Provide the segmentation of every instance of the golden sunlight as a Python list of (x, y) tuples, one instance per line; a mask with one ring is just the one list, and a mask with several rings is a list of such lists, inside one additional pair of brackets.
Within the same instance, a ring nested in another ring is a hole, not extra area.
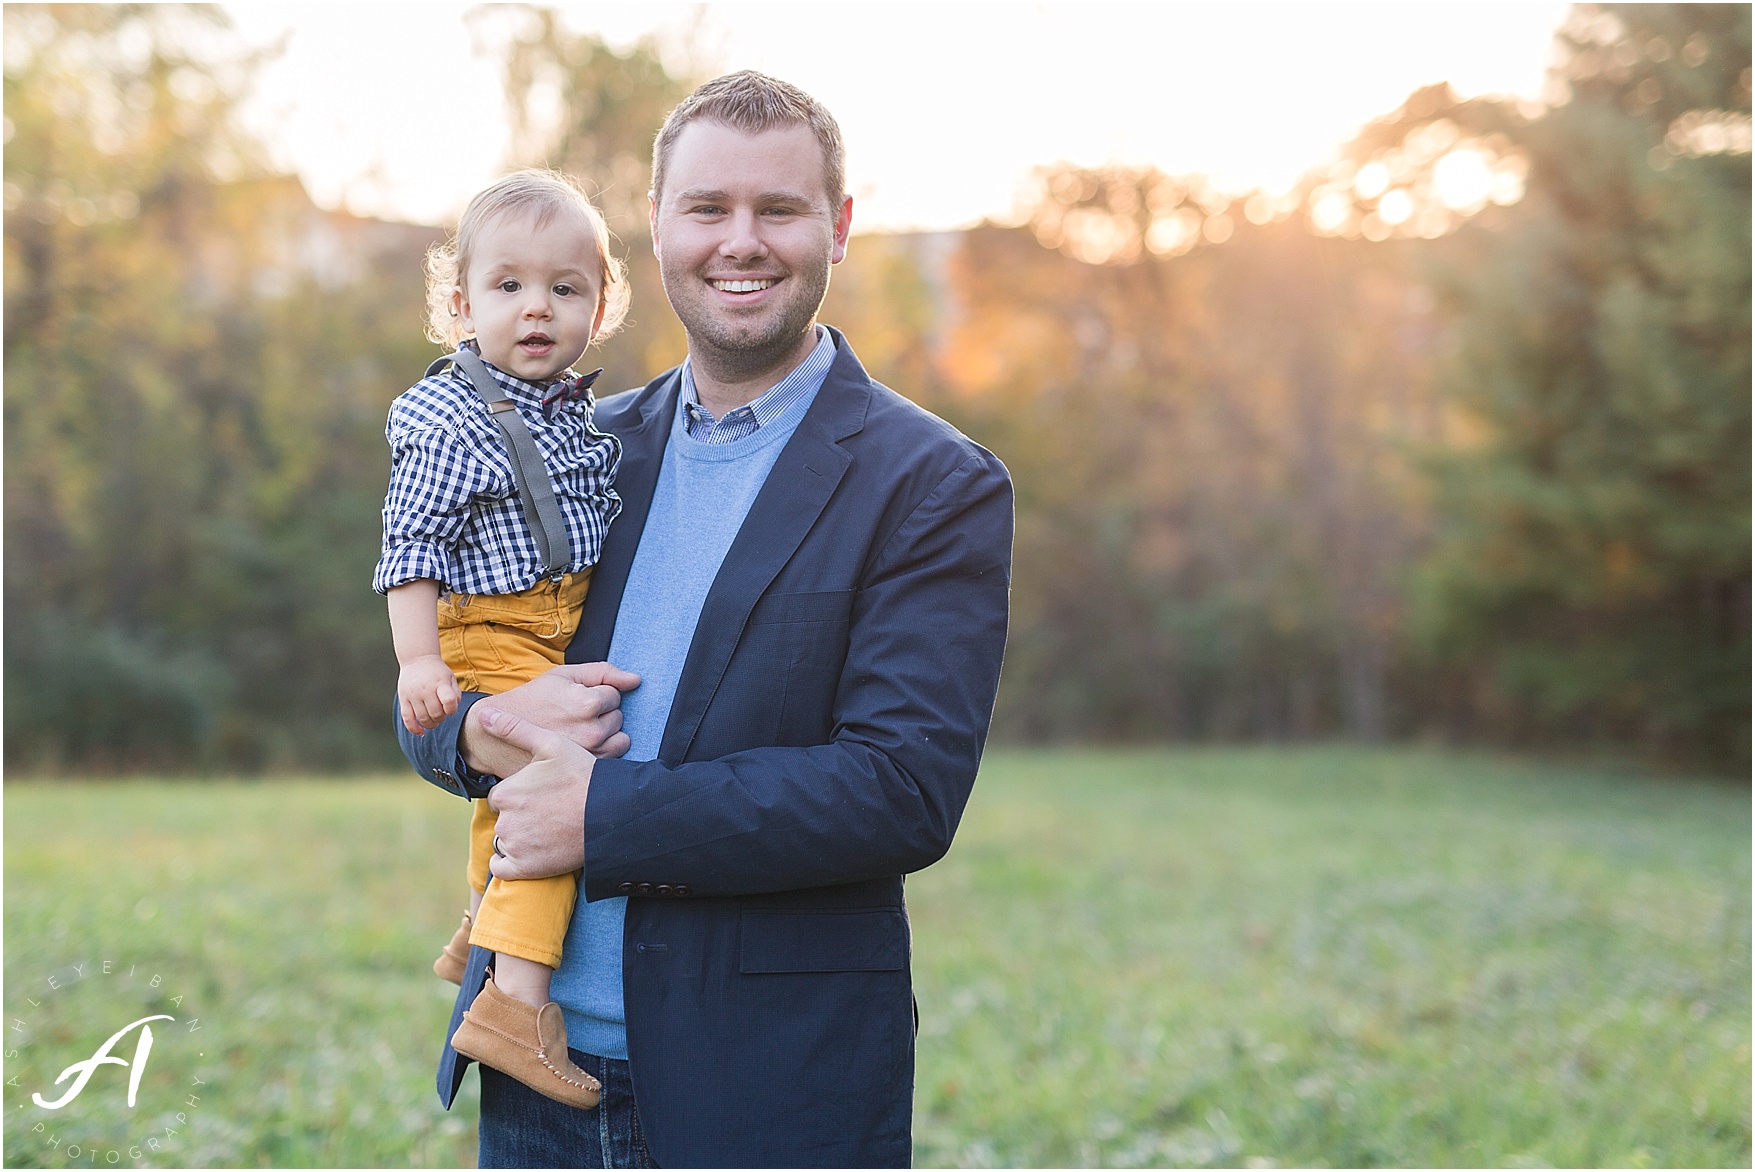
[[(1258, 190), (1282, 198), (1363, 126), (1421, 86), (1448, 80), (1461, 95), (1510, 94), (1533, 100), (1541, 93), (1552, 33), (1567, 16), (1565, 3), (1545, 2), (1495, 6), (1413, 5), (1391, 9), (1334, 3), (1290, 6), (950, 3), (901, 10), (859, 1), (819, 6), (808, 20), (776, 19), (786, 6), (665, 3), (561, 6), (563, 22), (622, 49), (647, 36), (702, 75), (748, 67), (779, 75), (813, 93), (835, 111), (846, 135), (855, 231), (951, 228), (1007, 215), (1030, 168), (1057, 159), (1078, 167), (1151, 166), (1169, 174), (1205, 174), (1236, 197)], [(517, 7), (446, 2), (411, 9), (397, 5), (229, 4), (224, 10), (251, 45), (280, 46), (263, 69), (246, 116), (281, 165), (298, 173), (319, 205), (432, 224), (446, 219), (509, 158), (507, 115), (500, 90), (499, 66), (523, 19)], [(1157, 253), (1225, 232), (1205, 223), (1222, 209), (1203, 208), (1199, 224), (1158, 228), (1143, 244)], [(1366, 167), (1355, 195), (1368, 203), (1404, 177)], [(1086, 244), (1095, 253), (1128, 246), (1096, 228)], [(435, 117), (429, 78), (446, 77), (445, 113)], [(1237, 215), (1258, 224), (1285, 212), (1258, 203)], [(895, 85), (898, 76), (932, 79), (928, 85)], [(1238, 52), (1201, 51), (1200, 46), (1239, 46)]]

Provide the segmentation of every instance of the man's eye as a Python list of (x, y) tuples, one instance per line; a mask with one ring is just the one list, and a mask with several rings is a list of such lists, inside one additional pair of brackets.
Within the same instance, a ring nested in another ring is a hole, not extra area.
[(520, 287), (518, 281), (511, 279), (507, 279), (500, 281), (497, 287), (501, 292), (512, 293), (517, 291)]
[(694, 210), (694, 214), (707, 215), (712, 215), (723, 214), (723, 209), (716, 205), (699, 205)]

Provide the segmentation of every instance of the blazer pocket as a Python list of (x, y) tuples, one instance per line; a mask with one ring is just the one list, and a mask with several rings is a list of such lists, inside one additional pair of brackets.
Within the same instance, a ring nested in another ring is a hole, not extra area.
[(854, 590), (834, 590), (827, 591), (783, 593), (764, 596), (751, 611), (750, 625), (803, 623), (845, 622), (849, 619)]
[(907, 964), (907, 927), (902, 913), (894, 908), (859, 911), (744, 911), (741, 916), (740, 972), (748, 974), (901, 970)]

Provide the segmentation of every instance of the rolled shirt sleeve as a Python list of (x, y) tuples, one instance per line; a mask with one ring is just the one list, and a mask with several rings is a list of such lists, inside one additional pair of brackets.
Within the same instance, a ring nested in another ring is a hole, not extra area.
[(468, 441), (454, 428), (413, 421), (393, 407), (386, 433), (392, 450), (392, 470), (384, 507), (382, 552), (372, 582), (378, 593), (417, 579), (432, 579), (450, 586), (456, 577), (455, 550), (468, 519), (472, 497), (504, 490), (485, 462), (472, 450)]

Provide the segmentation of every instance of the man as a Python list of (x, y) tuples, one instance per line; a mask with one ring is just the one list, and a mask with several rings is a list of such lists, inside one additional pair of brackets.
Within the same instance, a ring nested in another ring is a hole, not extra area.
[[(554, 1102), (490, 1069), (482, 1071), (482, 1164), (836, 1165), (901, 1166), (910, 1162), (914, 1024), (902, 876), (944, 855), (969, 795), (989, 723), (1005, 636), (1012, 527), (1011, 483), (997, 458), (867, 376), (844, 337), (815, 322), (832, 266), (845, 256), (851, 217), (838, 127), (821, 104), (788, 84), (747, 71), (708, 82), (670, 114), (656, 141), (650, 223), (667, 295), (689, 336), (686, 364), (599, 406), (598, 421), (625, 446), (616, 486), (625, 506), (604, 547), (568, 665), (491, 700), (471, 695), (451, 721), (404, 747), (420, 772), (459, 795), (483, 793), (482, 773), (506, 778), (487, 792), (499, 815), (495, 876), (515, 879), (583, 870), (581, 898), (552, 984), (576, 1063), (605, 1083), (601, 1106), (585, 1112)], [(481, 987), (488, 954), (474, 948), (453, 1022)], [(448, 1046), (440, 1070), (440, 1096), (449, 1104), (464, 1071)]]

